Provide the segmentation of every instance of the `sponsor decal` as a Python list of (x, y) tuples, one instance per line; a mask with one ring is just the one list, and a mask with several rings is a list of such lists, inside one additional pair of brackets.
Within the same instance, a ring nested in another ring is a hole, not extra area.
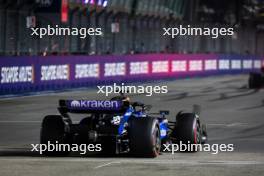
[(112, 124), (115, 125), (119, 125), (121, 121), (122, 117), (123, 116), (114, 116), (111, 121)]
[(33, 83), (34, 81), (34, 71), (33, 66), (15, 66), (11, 67), (2, 67), (1, 70), (1, 83)]
[(90, 100), (67, 100), (66, 102), (66, 106), (71, 109), (90, 110), (117, 110), (121, 109), (122, 103), (123, 102), (117, 101), (108, 101)]
[(187, 71), (187, 61), (172, 61), (172, 72), (183, 72)]
[(241, 60), (233, 60), (232, 59), (231, 64), (232, 69), (241, 69)]
[(167, 73), (169, 70), (169, 61), (153, 61), (152, 64), (152, 73)]
[(166, 136), (167, 132), (167, 131), (163, 129), (161, 130), (160, 131), (160, 135), (162, 136)]
[(125, 62), (121, 62), (117, 63), (105, 63), (104, 68), (104, 76), (108, 77), (109, 76), (122, 76), (126, 75), (126, 66)]
[(243, 68), (246, 69), (252, 69), (253, 62), (251, 61), (253, 60), (243, 60)]
[(149, 66), (147, 61), (143, 62), (131, 62), (130, 65), (130, 75), (143, 74), (148, 74), (149, 72)]
[(100, 68), (99, 63), (94, 63), (96, 64), (76, 64), (75, 67), (75, 77), (76, 79), (87, 78), (98, 78), (100, 73)]
[(172, 72), (183, 72), (187, 71), (187, 61), (183, 60), (185, 61), (172, 61)]
[(258, 69), (261, 68), (261, 60), (255, 60), (254, 63), (254, 68)]
[(229, 70), (230, 68), (230, 61), (228, 60), (222, 59), (224, 60), (219, 60), (219, 69), (222, 70)]
[(203, 67), (202, 60), (192, 60), (190, 61), (189, 62), (189, 71), (202, 71), (203, 69)]
[(205, 70), (217, 70), (217, 60), (205, 60)]
[(69, 65), (65, 64), (66, 65), (49, 65), (41, 66), (41, 81), (45, 81), (60, 80), (69, 80)]
[[(88, 84), (93, 85), (113, 82), (118, 79), (121, 83), (128, 81), (137, 81), (133, 76), (138, 74), (139, 82), (141, 79), (155, 79), (161, 75), (164, 76), (177, 76), (181, 71), (181, 75), (192, 76), (196, 75), (196, 70), (200, 73), (205, 73), (205, 75), (212, 75), (219, 74), (223, 72), (233, 74), (233, 71), (242, 71), (242, 69), (248, 72), (252, 69), (258, 71), (264, 63), (264, 58), (253, 56), (214, 55), (216, 56), (202, 55), (166, 55), (140, 56), (134, 55), (136, 56), (121, 56), (117, 58), (113, 56), (87, 56), (86, 62), (81, 58), (73, 56), (66, 56), (62, 59), (56, 56), (49, 56), (48, 60), (41, 57), (32, 60), (27, 57), (15, 58), (3, 57), (0, 63), (0, 94), (12, 94), (12, 93), (28, 91), (32, 92), (52, 89), (54, 85), (58, 90), (66, 86), (70, 88), (80, 87)], [(149, 96), (157, 88), (145, 86), (145, 87), (132, 86), (127, 89), (133, 91), (142, 92)], [(106, 95), (110, 92), (114, 91), (111, 87), (103, 88), (103, 90)], [(210, 73), (205, 70), (215, 69), (215, 65), (218, 71), (219, 72)], [(161, 90), (159, 87), (157, 90)], [(71, 68), (75, 70), (70, 70)]]
[(79, 101), (75, 100), (73, 101), (72, 101), (70, 105), (72, 106), (70, 107), (81, 107), (81, 103)]

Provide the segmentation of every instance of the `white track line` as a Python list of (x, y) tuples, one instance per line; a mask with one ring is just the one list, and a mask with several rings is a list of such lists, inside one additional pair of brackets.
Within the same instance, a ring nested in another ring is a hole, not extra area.
[(238, 126), (239, 127), (246, 126), (250, 126), (250, 124), (246, 123), (242, 123), (236, 122), (238, 123), (228, 123), (230, 124), (226, 123), (210, 123), (205, 125), (210, 126), (221, 126), (230, 127), (234, 127)]
[(93, 169), (98, 169), (104, 167), (114, 164), (121, 164), (121, 162), (108, 162), (110, 163), (106, 163), (98, 166)]
[(148, 160), (136, 161), (130, 160), (132, 161), (125, 161), (121, 163), (128, 163), (133, 164), (131, 163), (140, 164), (164, 164), (168, 165), (169, 164), (186, 165), (264, 165), (264, 162), (252, 161), (236, 161), (214, 160), (209, 161), (207, 160), (202, 161), (184, 160), (152, 160), (154, 161)]
[(78, 159), (68, 158), (63, 159), (53, 158), (44, 158), (46, 157), (40, 158), (2, 158), (4, 157), (0, 158), (0, 164), (1, 162), (10, 161), (14, 161), (14, 159), (17, 163), (18, 161), (27, 162), (33, 162), (31, 161), (38, 162), (89, 162), (94, 163), (103, 162), (107, 162), (107, 163), (96, 166), (95, 169), (97, 169), (114, 164), (153, 164), (180, 165), (264, 165), (264, 161), (247, 161), (239, 160), (235, 161), (225, 160), (196, 160), (198, 161), (190, 160), (179, 160), (163, 159), (165, 160), (159, 159), (123, 159), (115, 161), (111, 161), (104, 159), (89, 159), (82, 158)]

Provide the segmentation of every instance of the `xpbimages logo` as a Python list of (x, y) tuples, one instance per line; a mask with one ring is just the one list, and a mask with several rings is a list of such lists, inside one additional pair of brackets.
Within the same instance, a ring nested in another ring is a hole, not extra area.
[(211, 36), (211, 38), (215, 39), (219, 37), (220, 36), (230, 36), (234, 35), (234, 28), (226, 28), (222, 27), (220, 28), (216, 27), (212, 28), (206, 27), (191, 27), (191, 25), (183, 26), (185, 25), (179, 25), (179, 27), (167, 28), (163, 28), (164, 34), (163, 32), (163, 36), (169, 36), (172, 38), (174, 38), (178, 36)]
[(122, 83), (119, 85), (115, 83), (113, 85), (101, 86), (97, 86), (98, 90), (97, 93), (100, 94), (104, 94), (107, 96), (112, 93), (125, 93), (142, 94), (146, 94), (146, 96), (151, 96), (154, 94), (164, 94), (168, 93), (168, 86), (162, 85), (164, 86), (148, 86), (136, 85), (138, 86), (132, 85), (125, 85), (125, 83)]
[(47, 144), (31, 144), (31, 151), (33, 152), (37, 152), (42, 155), (43, 154), (46, 152), (78, 152), (82, 155), (87, 154), (87, 152), (98, 152), (102, 151), (102, 147), (101, 144), (65, 144), (61, 144), (57, 141), (54, 143), (48, 141)]
[(211, 154), (217, 154), (220, 152), (233, 152), (234, 150), (234, 144), (197, 144), (191, 144), (189, 140), (187, 144), (181, 141), (178, 143), (173, 143), (163, 144), (163, 152), (168, 152), (172, 154), (174, 154), (178, 152), (196, 152), (198, 151), (211, 152)]
[(36, 36), (40, 38), (42, 38), (45, 36), (78, 36), (83, 39), (87, 37), (88, 36), (99, 36), (103, 35), (102, 30), (101, 28), (80, 28), (70, 27), (72, 28), (66, 27), (60, 27), (57, 25), (55, 25), (55, 27), (48, 25), (47, 27), (35, 28), (30, 28), (32, 32), (31, 35), (32, 36)]

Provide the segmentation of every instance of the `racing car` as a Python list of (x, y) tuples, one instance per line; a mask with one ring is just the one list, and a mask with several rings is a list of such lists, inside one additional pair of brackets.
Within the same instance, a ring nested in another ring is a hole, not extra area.
[[(53, 143), (68, 144), (98, 143), (102, 144), (102, 152), (106, 154), (129, 154), (138, 157), (157, 157), (161, 152), (162, 145), (166, 143), (180, 143), (178, 142), (193, 144), (202, 144), (206, 142), (207, 136), (205, 125), (201, 124), (198, 114), (192, 112), (190, 113), (180, 112), (174, 117), (175, 121), (169, 121), (167, 118), (169, 111), (162, 110), (157, 113), (150, 113), (149, 111), (151, 107), (140, 102), (131, 102), (124, 96), (118, 96), (108, 100), (59, 100), (59, 105), (58, 110), (61, 115), (49, 115), (44, 118), (42, 124), (40, 138), (41, 144)], [(73, 123), (70, 117), (69, 113), (82, 114), (86, 114), (86, 117), (77, 123)], [(65, 156), (69, 154), (69, 151), (45, 151), (44, 154), (48, 156)]]
[(262, 67), (260, 72), (258, 72), (250, 73), (249, 80), (248, 79), (248, 84), (250, 89), (256, 89), (260, 88), (264, 86), (264, 67)]

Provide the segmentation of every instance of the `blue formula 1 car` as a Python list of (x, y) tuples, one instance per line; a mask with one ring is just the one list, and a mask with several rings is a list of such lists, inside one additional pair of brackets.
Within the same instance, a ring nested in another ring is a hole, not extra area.
[[(194, 113), (186, 113), (180, 112), (176, 117), (174, 122), (170, 122), (166, 117), (169, 113), (169, 111), (161, 111), (158, 113), (147, 113), (151, 107), (138, 102), (133, 103), (127, 100), (127, 97), (119, 96), (108, 101), (86, 100), (60, 100), (58, 109), (61, 115), (48, 115), (43, 119), (41, 133), (41, 144), (53, 143), (70, 144), (81, 144), (100, 143), (102, 146), (102, 151), (105, 154), (118, 154), (127, 153), (139, 157), (155, 157), (159, 155), (163, 144), (183, 142), (187, 144), (203, 144), (207, 139), (207, 135), (205, 125), (202, 125), (198, 115)], [(68, 113), (89, 114), (78, 123), (74, 125)], [(44, 155), (50, 155), (54, 156), (59, 155), (68, 155), (69, 151), (45, 151)]]

